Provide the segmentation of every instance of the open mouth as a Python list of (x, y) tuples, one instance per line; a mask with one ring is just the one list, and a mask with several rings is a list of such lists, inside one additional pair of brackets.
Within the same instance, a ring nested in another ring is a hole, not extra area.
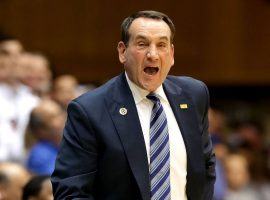
[(145, 67), (144, 70), (145, 73), (149, 75), (153, 75), (158, 74), (156, 73), (160, 70), (159, 69), (158, 67)]

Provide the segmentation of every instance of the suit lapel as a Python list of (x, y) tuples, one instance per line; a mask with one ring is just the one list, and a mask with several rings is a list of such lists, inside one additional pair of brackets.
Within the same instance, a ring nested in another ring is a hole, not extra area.
[(122, 143), (131, 169), (133, 173), (139, 187), (143, 200), (150, 200), (150, 193), (149, 170), (147, 156), (144, 139), (135, 103), (131, 92), (129, 88), (124, 73), (117, 78), (115, 83), (110, 94), (108, 94), (106, 101), (109, 112), (114, 123), (119, 136)]
[(204, 166), (202, 162), (201, 151), (202, 153), (200, 130), (198, 119), (195, 107), (191, 97), (180, 87), (171, 81), (166, 79), (163, 85), (164, 86), (164, 90), (169, 101), (174, 114), (181, 131), (182, 136), (184, 141), (187, 153), (187, 190), (197, 184), (193, 182), (193, 176), (196, 176), (196, 172), (200, 171), (200, 167)]

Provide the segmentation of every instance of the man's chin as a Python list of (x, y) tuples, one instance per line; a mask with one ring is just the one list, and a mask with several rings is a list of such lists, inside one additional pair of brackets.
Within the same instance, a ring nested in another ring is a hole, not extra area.
[(144, 84), (143, 87), (143, 89), (148, 90), (146, 91), (152, 92), (156, 91), (156, 89), (160, 86), (156, 84)]

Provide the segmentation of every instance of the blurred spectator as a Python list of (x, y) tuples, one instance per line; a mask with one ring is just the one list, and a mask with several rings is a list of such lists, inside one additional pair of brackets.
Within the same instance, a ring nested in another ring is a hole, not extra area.
[(248, 122), (243, 122), (239, 124), (236, 131), (237, 133), (240, 137), (241, 145), (251, 149), (252, 150), (262, 150), (264, 146), (263, 143), (263, 132), (262, 128), (260, 124), (252, 121), (246, 121)]
[[(5, 78), (6, 80), (8, 73), (10, 77), (10, 72), (8, 71), (12, 70), (13, 75), (17, 78), (17, 69), (19, 58), (23, 51), (23, 47), (20, 41), (15, 38), (8, 36), (2, 36), (0, 40), (0, 56), (2, 57), (0, 62), (9, 62), (8, 64), (2, 63), (3, 64), (0, 63), (0, 83), (3, 79), (2, 75), (3, 76), (4, 74), (4, 80)], [(8, 58), (8, 61), (7, 60), (6, 58)], [(9, 66), (12, 65), (12, 67)], [(12, 68), (14, 69), (9, 69)]]
[(32, 177), (30, 181), (24, 186), (23, 191), (23, 196), (22, 200), (53, 200), (52, 187), (50, 180), (50, 176), (46, 176), (44, 175), (42, 176), (36, 176)]
[(220, 110), (212, 108), (211, 109), (210, 107), (208, 116), (209, 120), (209, 133), (211, 134), (211, 138), (214, 145), (218, 143), (224, 142), (224, 132), (226, 127), (225, 126), (226, 121), (225, 118), (224, 114)]
[(29, 156), (27, 160), (27, 167), (29, 171), (35, 174), (49, 175), (53, 172), (54, 168), (55, 160), (58, 152), (58, 148), (60, 141), (62, 137), (62, 131), (64, 124), (65, 115), (59, 105), (51, 100), (48, 99), (41, 101), (39, 105), (35, 108), (33, 110), (30, 117), (29, 123), (29, 127), (31, 134), (35, 137), (37, 141), (35, 145), (30, 149)]
[(78, 85), (77, 89), (76, 87), (76, 92), (77, 96), (83, 95), (82, 94), (87, 92), (88, 91), (95, 89), (99, 84), (90, 83), (88, 84), (82, 84)]
[(78, 83), (77, 79), (74, 76), (70, 75), (62, 75), (58, 77), (54, 80), (54, 81), (52, 93), (52, 98), (65, 110), (66, 110), (69, 102), (73, 99), (77, 97), (77, 93)]
[(42, 98), (44, 97), (48, 97), (51, 86), (52, 73), (49, 66), (49, 62), (46, 57), (40, 54), (35, 53), (31, 53), (27, 52), (29, 53), (23, 53), (20, 57), (20, 71), (19, 73), (20, 77), (20, 81), (27, 86), (30, 87), (33, 94), (38, 96)]
[(23, 51), (23, 47), (20, 41), (15, 38), (8, 36), (4, 36), (1, 38), (0, 45), (0, 54), (15, 55), (15, 56), (21, 54)]
[(237, 124), (234, 133), (229, 136), (229, 145), (233, 150), (240, 151), (244, 154), (247, 159), (250, 166), (250, 174), (253, 181), (259, 182), (266, 181), (268, 177), (267, 161), (267, 151), (265, 147), (265, 143), (263, 129), (259, 122), (252, 121), (244, 121)]
[(11, 73), (11, 68), (12, 70), (11, 64), (12, 64), (10, 56), (4, 54), (0, 54), (0, 85), (2, 81), (3, 82), (9, 81), (8, 80), (8, 79)]
[(0, 83), (0, 161), (8, 161), (6, 160), (15, 161), (22, 161), (24, 154), (24, 134), (28, 121), (29, 115), (33, 107), (38, 103), (39, 99), (30, 93), (29, 88), (21, 84), (18, 79), (18, 70), (17, 61), (18, 57), (13, 56), (5, 54), (0, 54), (0, 68), (3, 69), (1, 75), (2, 79)]
[(227, 184), (224, 166), (224, 161), (226, 158), (228, 151), (228, 150), (225, 144), (219, 143), (214, 145), (214, 150), (216, 157), (216, 180), (214, 190), (214, 200), (223, 200), (227, 189)]
[(227, 152), (227, 148), (224, 144), (224, 139), (225, 119), (224, 115), (220, 110), (216, 109), (210, 108), (208, 118), (209, 116), (209, 131), (213, 143), (214, 149), (216, 156), (216, 180), (214, 190), (214, 195), (213, 199), (216, 200), (223, 200), (227, 187), (224, 168), (223, 163), (225, 156), (226, 158)]
[(252, 186), (250, 180), (250, 176), (249, 172), (248, 163), (245, 157), (239, 154), (231, 154), (226, 157), (225, 161), (226, 177), (227, 177), (228, 189), (225, 196), (225, 200), (260, 200), (260, 198), (259, 194)]
[(21, 165), (13, 163), (0, 163), (0, 200), (21, 200), (22, 198), (22, 190), (24, 186), (28, 181), (30, 177), (29, 173), (24, 169)]
[(263, 132), (262, 127), (258, 122), (252, 121), (242, 121), (240, 122), (236, 122), (232, 125), (234, 129), (234, 132), (230, 134), (228, 138), (228, 142), (229, 146), (233, 149), (243, 148), (258, 151), (262, 150), (264, 146), (263, 143)]

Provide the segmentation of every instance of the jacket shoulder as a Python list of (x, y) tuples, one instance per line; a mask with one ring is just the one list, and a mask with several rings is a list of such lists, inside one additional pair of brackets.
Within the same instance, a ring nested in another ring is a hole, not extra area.
[(198, 89), (204, 89), (206, 87), (205, 83), (197, 79), (191, 77), (185, 76), (168, 76), (167, 79), (173, 82), (179, 86), (184, 89), (186, 88), (188, 89), (192, 89), (192, 90), (197, 88)]
[(199, 80), (195, 79), (191, 77), (185, 76), (168, 76), (167, 79), (172, 82), (176, 85), (181, 88), (184, 93), (185, 93), (192, 99), (196, 106), (199, 112), (200, 113), (204, 113), (208, 110), (209, 104), (209, 92), (207, 87), (205, 83)]

